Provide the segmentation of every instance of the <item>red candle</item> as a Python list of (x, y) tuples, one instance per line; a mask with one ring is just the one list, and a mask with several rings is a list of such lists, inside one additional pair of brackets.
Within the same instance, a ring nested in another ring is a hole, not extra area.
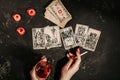
[(14, 21), (19, 22), (21, 19), (21, 15), (17, 13), (15, 14), (12, 15), (12, 16), (14, 20)]
[(36, 13), (35, 9), (31, 8), (28, 8), (27, 10), (27, 14), (32, 17), (36, 15)]
[(18, 27), (17, 30), (16, 30), (19, 35), (24, 35), (25, 33), (25, 29), (22, 27)]

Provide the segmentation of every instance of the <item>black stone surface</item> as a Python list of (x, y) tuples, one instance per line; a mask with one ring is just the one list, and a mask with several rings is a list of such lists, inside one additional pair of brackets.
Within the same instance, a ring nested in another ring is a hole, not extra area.
[[(52, 68), (53, 66), (52, 72), (48, 80), (58, 80), (58, 78), (60, 74), (60, 69), (64, 64), (67, 60), (65, 56), (66, 51), (63, 46), (59, 48), (55, 48), (47, 50), (48, 49), (40, 50), (33, 50), (32, 45), (32, 34), (31, 29), (34, 28), (40, 28), (44, 27), (48, 25), (56, 25), (49, 21), (44, 18), (44, 15), (45, 7), (53, 0), (5, 0), (0, 0), (0, 80), (30, 80), (29, 77), (30, 79), (29, 73), (32, 68), (39, 60), (42, 55), (46, 55), (48, 57), (52, 60)], [(65, 27), (72, 26), (75, 31), (75, 26), (77, 23), (87, 25), (91, 27), (99, 30), (102, 32), (96, 48), (95, 52), (90, 52), (82, 57), (81, 67), (79, 71), (75, 74), (71, 80), (119, 80), (120, 78), (119, 74), (120, 70), (120, 39), (120, 14), (119, 9), (120, 6), (118, 1), (116, 0), (62, 0), (63, 3), (68, 10), (71, 14), (73, 18), (71, 21), (69, 21)], [(17, 23), (13, 21), (12, 17), (10, 16), (15, 13), (20, 13), (22, 17), (21, 21)], [(35, 9), (37, 13), (34, 17), (29, 17), (26, 12), (26, 10), (30, 7), (31, 7)], [(26, 31), (25, 35), (21, 36), (16, 33), (16, 28), (18, 27), (20, 26), (24, 27)], [(85, 51), (85, 50), (81, 48), (81, 52)], [(6, 73), (6, 78), (5, 76)]]

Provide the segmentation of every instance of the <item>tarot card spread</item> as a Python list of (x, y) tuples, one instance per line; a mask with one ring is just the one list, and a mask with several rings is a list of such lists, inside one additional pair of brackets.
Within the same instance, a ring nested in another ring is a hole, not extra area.
[[(32, 28), (32, 33), (33, 45), (33, 49), (43, 49), (47, 48), (48, 49), (56, 47), (60, 47), (62, 46), (62, 42), (63, 42), (64, 48), (67, 50), (74, 47), (78, 46), (82, 47), (87, 50), (94, 51), (95, 51), (97, 45), (101, 32), (101, 31), (91, 28), (88, 27), (88, 26), (80, 24), (76, 24), (75, 33), (73, 33), (73, 30), (71, 26), (63, 29), (59, 29), (59, 27), (57, 26), (49, 26), (42, 28)], [(62, 37), (62, 41), (61, 43), (61, 39)]]
[(87, 36), (84, 47), (83, 48), (91, 51), (95, 51), (95, 49), (97, 45), (101, 32), (102, 31), (100, 31), (90, 28), (87, 34)]
[(89, 27), (85, 25), (77, 24), (76, 23), (75, 35), (74, 33), (75, 39), (75, 46), (82, 46), (80, 47), (84, 46), (86, 38), (86, 33), (87, 35), (88, 29)]
[(72, 17), (65, 7), (64, 6), (61, 1), (62, 0), (56, 0), (52, 1), (52, 2), (46, 9), (45, 16), (44, 17), (54, 23), (62, 28), (64, 28), (64, 27), (68, 21), (72, 19)]
[(43, 36), (44, 32), (44, 29), (40, 28), (33, 28), (32, 31), (33, 45), (33, 49), (45, 49), (45, 37)]
[(75, 43), (74, 38), (73, 31), (72, 27), (66, 27), (68, 28), (61, 29), (60, 32), (64, 46), (67, 51), (69, 49), (72, 48)]

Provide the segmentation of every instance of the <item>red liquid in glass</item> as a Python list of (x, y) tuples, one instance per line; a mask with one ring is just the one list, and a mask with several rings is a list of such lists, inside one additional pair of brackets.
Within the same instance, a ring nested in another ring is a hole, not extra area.
[(41, 62), (37, 64), (36, 69), (36, 74), (41, 78), (46, 78), (47, 77), (47, 73), (48, 73), (50, 69), (51, 71), (51, 65), (45, 61), (41, 61)]

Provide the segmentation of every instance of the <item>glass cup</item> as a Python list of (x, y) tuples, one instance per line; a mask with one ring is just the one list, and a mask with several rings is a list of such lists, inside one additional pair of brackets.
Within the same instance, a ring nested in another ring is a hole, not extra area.
[(35, 70), (37, 75), (41, 78), (45, 78), (49, 75), (48, 74), (52, 68), (51, 65), (47, 59), (46, 56), (43, 56), (41, 60), (36, 66)]

